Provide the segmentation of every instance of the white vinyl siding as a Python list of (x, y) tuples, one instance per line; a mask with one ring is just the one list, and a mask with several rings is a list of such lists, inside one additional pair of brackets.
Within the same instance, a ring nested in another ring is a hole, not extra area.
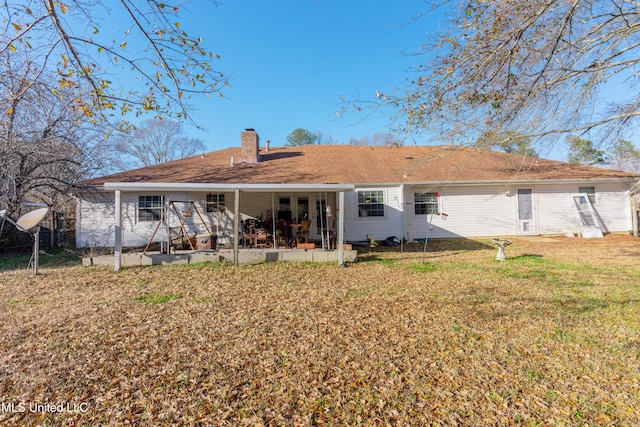
[(114, 220), (115, 216), (114, 201), (114, 193), (100, 193), (95, 196), (82, 198), (77, 198), (76, 209), (76, 246), (80, 248), (100, 247), (113, 247), (115, 242), (114, 238), (115, 226)]
[[(114, 245), (115, 210), (113, 193), (102, 194), (90, 197), (86, 195), (84, 199), (78, 199), (78, 208), (79, 214), (76, 222), (77, 234), (76, 243), (78, 247), (110, 247)], [(175, 208), (182, 216), (182, 210), (193, 209), (188, 202), (193, 201), (206, 225), (212, 233), (216, 233), (216, 220), (221, 220), (218, 229), (220, 234), (232, 238), (233, 230), (233, 193), (227, 195), (226, 209), (224, 214), (206, 213), (206, 193), (171, 193), (163, 194), (155, 194), (144, 194), (146, 196), (165, 196), (165, 209), (170, 201), (174, 201)], [(123, 246), (129, 247), (146, 245), (160, 221), (138, 221), (138, 210), (139, 198), (142, 194), (132, 193), (122, 193)], [(190, 217), (186, 218), (184, 226), (189, 235), (206, 233), (206, 228), (195, 210)], [(180, 221), (172, 207), (167, 214), (166, 219), (170, 227), (179, 228)], [(166, 234), (166, 227), (160, 227), (153, 240), (157, 242)], [(108, 198), (108, 202), (104, 200), (104, 196)]]
[[(570, 194), (579, 192), (579, 187), (585, 187), (589, 185), (556, 185), (539, 186), (545, 190), (538, 195), (538, 208), (540, 228), (540, 234), (563, 234), (567, 231), (577, 232), (577, 214)], [(632, 230), (630, 203), (628, 193), (623, 184), (615, 183), (596, 183), (595, 186), (597, 203), (592, 205), (603, 232), (626, 232)]]
[[(446, 215), (435, 216), (415, 215), (413, 206), (406, 207), (407, 238), (411, 240), (427, 236), (428, 219), (432, 221), (429, 236), (433, 238), (501, 236), (515, 235), (517, 231), (517, 196), (514, 190), (508, 191), (502, 186), (478, 186), (456, 187), (452, 186), (440, 191), (440, 202), (441, 212)], [(533, 192), (533, 222), (536, 234), (551, 235), (562, 235), (569, 231), (577, 232), (576, 213), (569, 195), (578, 192), (578, 184), (537, 184), (526, 188), (531, 188)], [(598, 204), (593, 206), (603, 232), (627, 232), (632, 227), (628, 191), (624, 183), (595, 183)], [(405, 192), (409, 198), (416, 190), (410, 189)]]
[[(358, 191), (381, 191), (384, 203), (384, 216), (359, 217), (357, 191), (345, 192), (344, 226), (346, 240), (364, 241), (368, 233), (379, 241), (391, 236), (412, 240), (426, 236), (431, 220), (430, 238), (443, 238), (505, 236), (517, 234), (517, 188), (532, 188), (534, 200), (534, 219), (537, 234), (561, 235), (568, 231), (577, 231), (575, 209), (569, 194), (578, 193), (581, 186), (595, 188), (597, 202), (594, 209), (603, 232), (628, 232), (632, 227), (628, 183), (596, 180), (583, 183), (537, 183), (533, 185), (514, 185), (511, 189), (501, 185), (452, 185), (438, 188), (440, 215), (416, 214), (414, 203), (415, 193), (433, 192), (433, 186), (404, 185), (404, 195), (401, 185), (386, 186), (358, 186)], [(209, 229), (215, 233), (218, 218), (220, 233), (232, 242), (233, 232), (234, 196), (232, 192), (225, 193), (225, 213), (206, 212), (206, 193), (165, 193), (143, 194), (122, 192), (123, 246), (145, 246), (158, 225), (157, 221), (139, 222), (137, 215), (139, 195), (165, 196), (165, 201), (181, 201), (175, 205), (178, 211), (189, 208), (189, 201), (194, 201)], [(82, 195), (77, 202), (77, 247), (112, 247), (114, 243), (114, 193)], [(260, 192), (256, 193), (240, 192), (240, 211), (242, 218), (266, 216), (275, 196), (276, 204), (280, 197), (291, 197), (292, 207), (296, 196), (308, 200), (310, 220), (316, 221), (316, 204), (319, 196), (323, 201), (325, 196), (316, 193), (298, 194)], [(205, 229), (195, 211), (184, 223), (189, 235), (205, 233)], [(167, 216), (171, 228), (180, 224), (172, 210)], [(329, 194), (329, 205), (335, 209), (335, 195)], [(154, 240), (159, 241), (163, 233), (159, 230)], [(334, 211), (334, 222), (337, 215)]]
[(264, 220), (272, 207), (275, 208), (277, 215), (278, 203), (278, 198), (277, 196), (274, 204), (271, 193), (250, 193), (240, 192), (240, 207), (241, 221), (247, 217), (251, 217), (256, 218), (260, 217)]
[[(431, 221), (429, 238), (447, 238), (504, 235), (514, 234), (515, 220), (515, 209), (513, 203), (513, 198), (504, 196), (504, 192), (498, 186), (478, 186), (456, 187), (439, 188), (441, 215), (415, 215), (413, 206), (407, 206), (406, 222), (407, 224), (405, 237), (410, 240), (427, 237), (427, 230)], [(413, 200), (413, 193), (418, 192), (418, 188), (408, 189), (407, 200)]]
[[(345, 192), (345, 239), (352, 241), (365, 241), (367, 234), (371, 235), (377, 240), (383, 240), (391, 236), (402, 237), (402, 194), (401, 187), (397, 186), (391, 186), (386, 188), (376, 187), (361, 187), (356, 189), (357, 191)], [(383, 195), (385, 216), (381, 217), (360, 217), (358, 209), (358, 191), (381, 191)]]

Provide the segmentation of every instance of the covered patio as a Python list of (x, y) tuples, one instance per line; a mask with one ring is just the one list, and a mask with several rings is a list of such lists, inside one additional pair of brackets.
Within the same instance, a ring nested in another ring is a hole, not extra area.
[[(160, 194), (162, 198), (162, 212), (166, 211), (171, 201), (170, 195), (181, 194), (233, 194), (232, 213), (226, 217), (233, 220), (229, 249), (222, 249), (215, 251), (220, 257), (238, 265), (251, 260), (276, 261), (336, 261), (340, 266), (356, 257), (350, 250), (345, 258), (344, 233), (344, 195), (346, 191), (353, 191), (354, 186), (350, 184), (232, 184), (137, 182), (106, 182), (103, 186), (106, 191), (114, 193), (115, 212), (113, 268), (117, 271), (124, 265), (138, 264), (132, 260), (139, 258), (141, 264), (157, 264), (165, 261), (152, 261), (164, 257), (173, 257), (174, 262), (185, 259), (189, 260), (202, 251), (194, 251), (192, 246), (191, 256), (187, 253), (177, 253), (171, 254), (169, 250), (150, 253), (148, 244), (143, 254), (123, 254), (123, 198), (127, 193), (136, 194)], [(288, 214), (283, 218), (283, 213), (277, 206), (288, 197), (278, 199), (279, 195), (305, 195), (307, 214), (312, 214), (309, 220), (318, 221), (322, 249), (313, 249), (308, 246), (300, 245), (300, 249), (291, 247), (294, 231), (288, 237), (289, 243), (284, 242), (284, 247), (278, 247), (278, 221), (288, 220), (287, 227), (297, 226), (302, 213), (290, 208)], [(261, 201), (263, 209), (270, 210), (271, 218), (262, 222), (272, 236), (270, 243), (265, 242), (260, 245), (250, 244), (246, 250), (246, 235), (242, 229), (241, 218), (252, 218), (242, 212), (241, 193), (247, 205), (254, 199)], [(158, 222), (156, 230), (166, 227), (163, 214), (162, 219)], [(328, 200), (335, 201), (335, 219), (330, 205)], [(310, 206), (312, 199), (317, 206), (312, 210)], [(215, 230), (216, 241), (220, 236), (218, 230)], [(151, 243), (156, 231), (149, 236)], [(182, 200), (181, 203), (194, 203)]]

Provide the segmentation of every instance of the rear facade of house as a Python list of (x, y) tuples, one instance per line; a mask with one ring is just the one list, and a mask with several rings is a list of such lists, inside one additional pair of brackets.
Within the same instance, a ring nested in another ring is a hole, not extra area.
[[(393, 236), (411, 241), (423, 238), (458, 238), (491, 236), (580, 234), (585, 215), (576, 205), (574, 195), (583, 195), (582, 200), (588, 200), (591, 220), (605, 233), (629, 233), (633, 228), (630, 190), (639, 178), (623, 172), (477, 149), (445, 146), (401, 147), (309, 146), (260, 149), (257, 132), (249, 130), (241, 133), (241, 147), (221, 150), (194, 157), (103, 177), (90, 182), (96, 190), (77, 195), (76, 237), (78, 247), (108, 247), (114, 244), (115, 193), (103, 190), (108, 183), (154, 183), (154, 191), (137, 190), (122, 193), (123, 246), (144, 246), (156, 231), (156, 240), (161, 240), (164, 226), (175, 227), (182, 222), (189, 234), (199, 234), (211, 230), (222, 243), (233, 243), (235, 199), (231, 186), (263, 186), (262, 191), (240, 190), (238, 211), (241, 218), (285, 218), (294, 223), (306, 218), (312, 222), (309, 239), (321, 240), (325, 231), (343, 226), (346, 241), (363, 241), (370, 237), (380, 240)], [(304, 190), (305, 185), (352, 184), (352, 189), (344, 192), (344, 224), (337, 224), (338, 191)], [(195, 211), (191, 216), (181, 217), (181, 211)], [(163, 226), (158, 225), (167, 209)], [(200, 189), (195, 192), (192, 184), (198, 184)], [(165, 183), (168, 188), (158, 190)]]

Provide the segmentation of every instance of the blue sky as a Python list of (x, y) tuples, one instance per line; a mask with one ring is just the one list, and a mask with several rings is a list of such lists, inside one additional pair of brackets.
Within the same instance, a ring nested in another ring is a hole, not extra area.
[(340, 96), (372, 99), (377, 91), (389, 91), (402, 85), (410, 65), (418, 63), (419, 58), (406, 54), (415, 52), (424, 41), (428, 31), (435, 31), (442, 22), (432, 15), (405, 26), (416, 13), (424, 11), (426, 4), (420, 0), (393, 2), (387, 1), (339, 0), (276, 0), (272, 1), (224, 0), (217, 8), (198, 0), (182, 12), (182, 26), (192, 35), (200, 35), (204, 40), (204, 46), (222, 56), (215, 64), (216, 69), (231, 75), (231, 86), (223, 90), (224, 97), (201, 98), (191, 102), (195, 110), (191, 117), (206, 130), (185, 125), (186, 134), (203, 140), (208, 149), (213, 150), (239, 145), (241, 130), (255, 128), (262, 141), (269, 139), (274, 147), (284, 145), (288, 134), (298, 127), (314, 132), (321, 131), (331, 135), (337, 143), (348, 143), (350, 137), (358, 138), (389, 131), (391, 117), (387, 115), (348, 114), (342, 117), (335, 116), (341, 108)]

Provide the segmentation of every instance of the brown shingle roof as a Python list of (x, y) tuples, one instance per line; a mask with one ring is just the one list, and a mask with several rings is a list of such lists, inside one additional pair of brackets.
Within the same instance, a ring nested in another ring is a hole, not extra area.
[(241, 163), (231, 166), (231, 158), (240, 159), (240, 148), (229, 148), (175, 161), (111, 175), (89, 181), (96, 185), (108, 182), (245, 183), (319, 184), (324, 183), (367, 184), (460, 182), (485, 181), (522, 181), (615, 178), (629, 178), (635, 176), (624, 172), (465, 147), (439, 146), (418, 146), (396, 147), (324, 145), (308, 145), (295, 147), (273, 148), (268, 152), (261, 148), (261, 161), (257, 163)]

